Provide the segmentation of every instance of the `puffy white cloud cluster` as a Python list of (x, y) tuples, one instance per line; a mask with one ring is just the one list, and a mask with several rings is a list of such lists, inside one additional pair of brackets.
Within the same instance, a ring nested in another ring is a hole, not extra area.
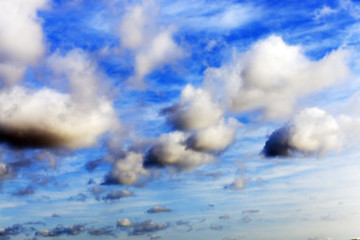
[(207, 153), (195, 151), (187, 147), (185, 143), (188, 137), (186, 133), (176, 131), (171, 133), (162, 135), (153, 146), (148, 153), (146, 157), (145, 165), (148, 166), (161, 166), (159, 167), (171, 166), (179, 170), (187, 170), (192, 169), (197, 166), (201, 164), (207, 163), (213, 160), (213, 156)]
[(12, 146), (22, 148), (33, 147), (37, 148), (52, 147), (60, 147), (75, 148), (88, 147), (95, 144), (99, 136), (109, 130), (116, 125), (116, 116), (110, 102), (104, 99), (98, 101), (97, 105), (90, 108), (82, 106), (73, 101), (70, 95), (54, 91), (54, 90), (45, 88), (38, 90), (31, 91), (21, 87), (14, 87), (0, 92), (0, 141), (7, 143)]
[(218, 151), (223, 150), (229, 146), (233, 141), (235, 137), (235, 134), (238, 123), (235, 119), (230, 118), (226, 124), (224, 120), (222, 120), (218, 123), (207, 128), (201, 129), (194, 133), (187, 141), (187, 146), (195, 150), (202, 151)]
[(323, 58), (317, 61), (311, 61), (303, 54), (300, 46), (291, 46), (285, 43), (280, 36), (271, 36), (266, 39), (259, 41), (253, 45), (249, 51), (237, 57), (229, 64), (224, 65), (219, 68), (208, 68), (205, 74), (204, 85), (216, 98), (220, 99), (225, 106), (236, 112), (240, 112), (254, 110), (262, 110), (266, 119), (280, 119), (288, 116), (292, 111), (294, 105), (299, 97), (305, 96), (311, 93), (317, 92), (346, 77), (348, 73), (348, 68), (346, 62), (347, 52), (341, 49), (331, 52)]
[(238, 124), (236, 120), (231, 118), (226, 121), (223, 115), (224, 113), (220, 105), (213, 101), (211, 94), (205, 90), (200, 88), (195, 88), (188, 84), (182, 91), (180, 101), (162, 112), (167, 116), (167, 122), (177, 130), (171, 133), (162, 135), (150, 150), (146, 157), (145, 165), (149, 166), (153, 165), (165, 167), (166, 166), (172, 166), (179, 170), (192, 169), (199, 165), (212, 161), (215, 158), (213, 153), (223, 150), (231, 144), (234, 139)]
[(346, 137), (342, 127), (335, 118), (323, 110), (316, 108), (307, 108), (295, 116), (291, 121), (281, 128), (272, 133), (265, 145), (263, 151), (264, 155), (269, 157), (280, 156), (292, 156), (298, 152), (306, 154), (319, 154), (321, 155), (334, 150), (340, 150)]
[(159, 8), (154, 1), (143, 1), (142, 5), (136, 5), (129, 8), (125, 14), (120, 25), (119, 30), (122, 46), (133, 51), (135, 55), (135, 75), (129, 79), (129, 83), (138, 88), (143, 88), (144, 86), (143, 78), (154, 70), (167, 64), (170, 64), (183, 56), (183, 50), (177, 45), (172, 36), (174, 31), (172, 27), (164, 28), (157, 26), (156, 21), (159, 12)]
[(216, 123), (221, 119), (223, 115), (223, 111), (220, 106), (212, 101), (211, 96), (208, 92), (200, 88), (196, 89), (192, 85), (187, 85), (181, 92), (180, 102), (167, 109), (163, 112), (167, 115), (168, 122), (177, 129), (182, 130), (193, 130), (208, 127)]
[(129, 152), (124, 156), (114, 160), (113, 164), (112, 169), (106, 178), (105, 181), (106, 184), (112, 184), (131, 185), (137, 183), (141, 177), (148, 176), (150, 175), (149, 171), (143, 167), (143, 154), (141, 153)]
[(41, 25), (41, 21), (37, 16), (37, 10), (46, 7), (48, 0), (30, 0), (26, 1), (18, 0), (1, 0), (0, 5), (1, 12), (0, 19), (0, 85), (5, 86), (12, 85), (22, 79), (28, 65), (36, 65), (38, 60), (41, 58), (45, 51), (45, 47), (43, 41), (43, 34)]

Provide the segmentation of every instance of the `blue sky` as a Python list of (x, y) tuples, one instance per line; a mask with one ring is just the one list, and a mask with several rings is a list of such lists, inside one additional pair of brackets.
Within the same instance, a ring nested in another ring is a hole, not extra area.
[(360, 2), (348, 0), (328, 1), (179, 1), (157, 0), (141, 1), (119, 0), (2, 0), (0, 4), (0, 192), (0, 239), (202, 239), (217, 240), (270, 239), (322, 240), (349, 239), (359, 236), (360, 204), (360, 161), (360, 122), (359, 99), (360, 81), (359, 31)]

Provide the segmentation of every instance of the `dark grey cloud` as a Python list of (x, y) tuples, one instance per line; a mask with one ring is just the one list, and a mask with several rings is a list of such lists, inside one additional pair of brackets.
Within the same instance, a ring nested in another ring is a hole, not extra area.
[(127, 190), (114, 190), (102, 197), (103, 200), (108, 201), (112, 201), (117, 200), (128, 197), (134, 196), (134, 193)]
[(39, 230), (36, 232), (36, 236), (48, 237), (52, 237), (64, 235), (77, 235), (83, 232), (84, 232), (85, 228), (84, 225), (80, 224), (76, 224), (78, 225), (68, 226), (70, 227), (65, 227), (61, 225), (59, 225), (53, 229), (51, 230)]
[(156, 213), (167, 212), (171, 212), (172, 210), (168, 208), (163, 206), (157, 206), (159, 205), (155, 206), (147, 210), (147, 213)]
[(287, 126), (281, 127), (283, 128), (278, 129), (271, 134), (266, 142), (264, 147), (262, 151), (262, 154), (266, 157), (287, 157), (291, 156), (294, 150), (289, 144), (290, 132), (290, 128)]
[(166, 229), (169, 225), (167, 224), (162, 224), (156, 223), (151, 220), (148, 220), (138, 223), (135, 224), (133, 230), (128, 234), (131, 235), (142, 235)]

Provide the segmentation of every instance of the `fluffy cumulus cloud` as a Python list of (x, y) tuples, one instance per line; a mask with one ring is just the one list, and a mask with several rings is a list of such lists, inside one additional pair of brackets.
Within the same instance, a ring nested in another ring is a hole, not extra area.
[(188, 135), (182, 132), (173, 132), (171, 133), (162, 135), (157, 141), (157, 142), (149, 151), (146, 157), (145, 162), (145, 166), (161, 166), (159, 167), (171, 166), (178, 170), (189, 170), (201, 164), (207, 163), (213, 160), (213, 156), (209, 154), (201, 152), (198, 152), (188, 148), (185, 143), (188, 138)]
[(218, 68), (208, 68), (205, 73), (204, 86), (217, 98), (221, 99), (224, 105), (237, 112), (256, 110), (262, 110), (266, 119), (278, 119), (286, 117), (290, 114), (297, 99), (311, 93), (319, 91), (333, 84), (338, 80), (344, 79), (347, 75), (348, 69), (346, 61), (348, 53), (343, 49), (336, 50), (328, 54), (318, 61), (311, 61), (303, 54), (300, 46), (292, 46), (285, 43), (280, 36), (271, 36), (254, 44), (250, 50), (240, 56), (234, 58), (230, 64), (226, 64)]
[(291, 121), (281, 128), (273, 132), (266, 143), (263, 150), (264, 155), (269, 157), (280, 156), (292, 156), (297, 153), (312, 154), (323, 154), (329, 151), (341, 149), (343, 141), (343, 132), (337, 121), (334, 117), (322, 110), (317, 108), (307, 108), (295, 116)]
[(233, 141), (235, 137), (236, 129), (239, 123), (234, 119), (230, 118), (227, 123), (223, 120), (216, 124), (204, 129), (202, 129), (194, 133), (187, 141), (187, 145), (192, 149), (200, 151), (218, 151), (223, 150), (230, 145)]
[(135, 67), (134, 65), (135, 75), (128, 82), (135, 87), (142, 88), (144, 87), (143, 78), (154, 70), (167, 64), (172, 63), (183, 56), (183, 50), (177, 45), (172, 36), (174, 31), (175, 30), (171, 27), (162, 28), (155, 23), (159, 12), (159, 6), (153, 1), (145, 1), (140, 5), (136, 5), (129, 8), (125, 14), (120, 25), (119, 30), (122, 46), (133, 51), (135, 58)]
[(43, 35), (41, 21), (37, 16), (37, 10), (45, 7), (48, 1), (46, 0), (31, 0), (27, 1), (17, 0), (4, 0), (0, 2), (1, 15), (0, 19), (0, 84), (3, 86), (11, 85), (21, 80), (24, 75), (28, 65), (35, 65), (44, 53), (45, 51), (45, 47), (43, 43)]
[(75, 148), (93, 146), (96, 142), (98, 137), (116, 125), (115, 114), (111, 102), (101, 98), (96, 106), (84, 106), (73, 101), (72, 97), (68, 94), (58, 92), (51, 89), (45, 88), (38, 90), (28, 90), (22, 87), (15, 87), (10, 89), (6, 89), (0, 92), (0, 141), (17, 148), (26, 148), (30, 147), (39, 148), (44, 148), (48, 147), (53, 148), (60, 147)]
[[(112, 170), (110, 172), (105, 178), (105, 184), (112, 184), (131, 185), (136, 183), (143, 177), (149, 176), (149, 171), (143, 167), (143, 154), (139, 153), (132, 152), (128, 152), (125, 156), (117, 158), (113, 160)], [(113, 158), (114, 156), (109, 157)]]
[(182, 130), (190, 130), (199, 129), (211, 126), (219, 121), (223, 115), (223, 112), (220, 106), (212, 101), (211, 95), (206, 91), (200, 88), (196, 89), (192, 85), (187, 85), (182, 91), (180, 101), (176, 104), (164, 110), (164, 112), (167, 116), (168, 123), (177, 129)]

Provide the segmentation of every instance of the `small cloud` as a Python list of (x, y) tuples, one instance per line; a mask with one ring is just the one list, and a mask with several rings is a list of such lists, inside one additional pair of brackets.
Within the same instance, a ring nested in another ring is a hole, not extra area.
[(224, 189), (237, 190), (242, 190), (244, 189), (246, 185), (249, 181), (248, 179), (239, 178), (235, 179), (231, 184), (225, 186)]
[(129, 227), (133, 227), (134, 225), (135, 224), (128, 219), (120, 219), (118, 220), (117, 221), (117, 227), (127, 227), (125, 228)]
[(133, 230), (128, 234), (131, 235), (142, 235), (153, 232), (166, 229), (169, 226), (164, 224), (159, 224), (154, 222), (150, 220), (147, 220), (140, 223), (136, 223)]
[(134, 196), (134, 193), (131, 192), (127, 190), (121, 190), (123, 191), (116, 190), (114, 190), (112, 191), (102, 198), (103, 200), (108, 201), (112, 201), (117, 200), (128, 197)]
[(80, 193), (75, 196), (73, 196), (68, 199), (68, 201), (72, 201), (85, 202), (87, 198), (87, 197), (84, 193)]
[(260, 212), (260, 210), (254, 209), (250, 209), (246, 210), (244, 210), (243, 209), (242, 214), (255, 214)]
[(172, 210), (168, 208), (161, 206), (154, 206), (154, 207), (149, 209), (148, 211), (147, 209), (147, 213), (156, 213), (167, 212), (171, 212)]
[(215, 230), (222, 230), (223, 228), (223, 226), (221, 225), (211, 224), (210, 229)]
[(35, 189), (31, 186), (27, 186), (26, 188), (21, 188), (16, 191), (17, 192), (12, 193), (13, 196), (15, 196), (19, 197), (33, 195), (35, 193)]
[(219, 216), (219, 219), (225, 220), (230, 219), (230, 216), (226, 214), (225, 215)]
[(338, 11), (337, 9), (333, 9), (330, 7), (325, 5), (321, 8), (315, 10), (314, 15), (314, 20), (318, 20), (324, 17), (337, 13)]
[(49, 237), (65, 235), (77, 235), (84, 231), (85, 230), (84, 225), (79, 224), (68, 227), (63, 227), (62, 225), (58, 225), (58, 226), (51, 230), (39, 230), (36, 232), (36, 236)]
[(88, 234), (94, 236), (111, 236), (116, 237), (115, 230), (113, 227), (109, 226), (108, 227), (96, 228), (91, 228), (88, 230)]
[(160, 239), (161, 237), (161, 236), (153, 234), (154, 235), (147, 235), (151, 238), (149, 239)]
[(240, 220), (243, 220), (241, 221), (245, 223), (249, 223), (253, 220), (248, 216), (245, 216)]

